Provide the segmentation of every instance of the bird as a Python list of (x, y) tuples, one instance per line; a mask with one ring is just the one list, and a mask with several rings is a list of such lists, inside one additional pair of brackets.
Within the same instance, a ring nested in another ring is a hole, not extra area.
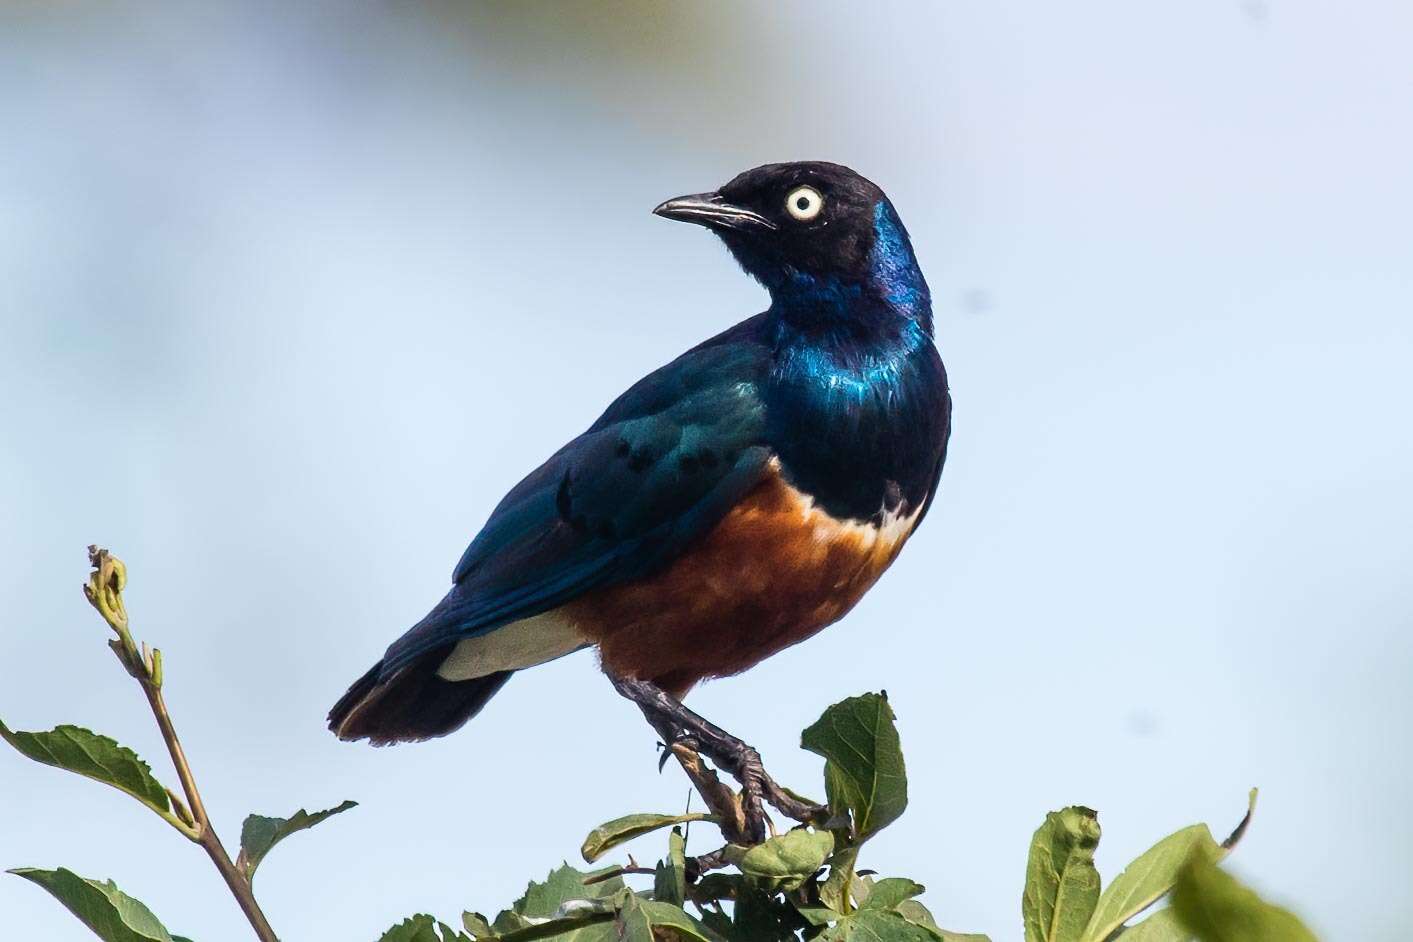
[(901, 217), (883, 189), (845, 166), (817, 160), (759, 165), (713, 191), (670, 199), (652, 210), (657, 216), (708, 228), (769, 295), (769, 308), (706, 340), (630, 386), (595, 422), (509, 490), (461, 557), (449, 592), (348, 689), (327, 717), (338, 738), (381, 745), (446, 736), (475, 716), (515, 673), (590, 647), (618, 692), (636, 703), (665, 742), (686, 741), (740, 780), (749, 832), (763, 837), (761, 798), (795, 818), (812, 813), (766, 774), (757, 751), (686, 707), (681, 701), (698, 682), (740, 673), (844, 617), (892, 563), (935, 503), (950, 436), (952, 407), (946, 371), (935, 343), (930, 292)]

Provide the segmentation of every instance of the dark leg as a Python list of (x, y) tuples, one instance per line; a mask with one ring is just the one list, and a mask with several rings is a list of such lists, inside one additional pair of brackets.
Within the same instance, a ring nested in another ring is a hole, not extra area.
[(675, 742), (687, 742), (738, 780), (742, 787), (742, 802), (749, 838), (758, 842), (765, 838), (765, 821), (761, 803), (762, 798), (787, 816), (800, 821), (810, 821), (820, 817), (824, 809), (801, 801), (788, 794), (764, 770), (759, 753), (755, 749), (711, 723), (651, 682), (609, 676), (619, 693), (638, 704), (647, 719), (669, 747)]

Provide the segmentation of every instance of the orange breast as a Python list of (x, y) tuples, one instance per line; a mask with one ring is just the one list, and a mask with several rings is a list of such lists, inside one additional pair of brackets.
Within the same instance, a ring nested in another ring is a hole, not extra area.
[(663, 571), (647, 579), (595, 592), (568, 604), (564, 610), (584, 635), (598, 642), (604, 669), (622, 675), (651, 680), (679, 695), (703, 678), (734, 674), (811, 635), (846, 614), (896, 558), (917, 517), (885, 518), (881, 526), (835, 519), (812, 505), (812, 500), (787, 484), (777, 472), (759, 485), (705, 537)]

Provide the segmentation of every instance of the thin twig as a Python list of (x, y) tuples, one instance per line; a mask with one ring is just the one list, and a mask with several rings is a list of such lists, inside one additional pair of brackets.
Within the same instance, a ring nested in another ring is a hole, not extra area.
[(143, 683), (143, 688), (180, 780), (200, 835), (198, 842), (207, 853), (240, 906), (261, 942), (278, 942), (277, 937), (254, 896), (252, 885), (234, 864), (211, 823), (179, 739), (174, 728), (160, 689), (148, 683)]
[(121, 594), (126, 581), (126, 569), (121, 561), (95, 546), (89, 546), (90, 561), (95, 570), (84, 589), (85, 595), (118, 636), (108, 643), (126, 671), (138, 681), (142, 688), (167, 748), (186, 799), (186, 806), (168, 790), (176, 816), (189, 826), (179, 829), (204, 849), (223, 878), (261, 942), (279, 942), (255, 898), (250, 881), (234, 864), (211, 823), (189, 764), (162, 695), (163, 672), (161, 651), (142, 645), (141, 650), (133, 643)]
[(656, 869), (642, 866), (618, 866), (586, 878), (582, 882), (586, 886), (595, 884), (626, 875), (652, 875), (656, 874)]

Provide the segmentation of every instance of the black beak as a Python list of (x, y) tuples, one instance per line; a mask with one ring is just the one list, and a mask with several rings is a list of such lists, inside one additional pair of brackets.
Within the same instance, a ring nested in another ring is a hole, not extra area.
[(692, 223), (715, 229), (745, 231), (776, 230), (776, 224), (767, 218), (749, 209), (728, 203), (718, 193), (703, 193), (676, 198), (662, 203), (653, 210), (654, 214), (670, 219)]

